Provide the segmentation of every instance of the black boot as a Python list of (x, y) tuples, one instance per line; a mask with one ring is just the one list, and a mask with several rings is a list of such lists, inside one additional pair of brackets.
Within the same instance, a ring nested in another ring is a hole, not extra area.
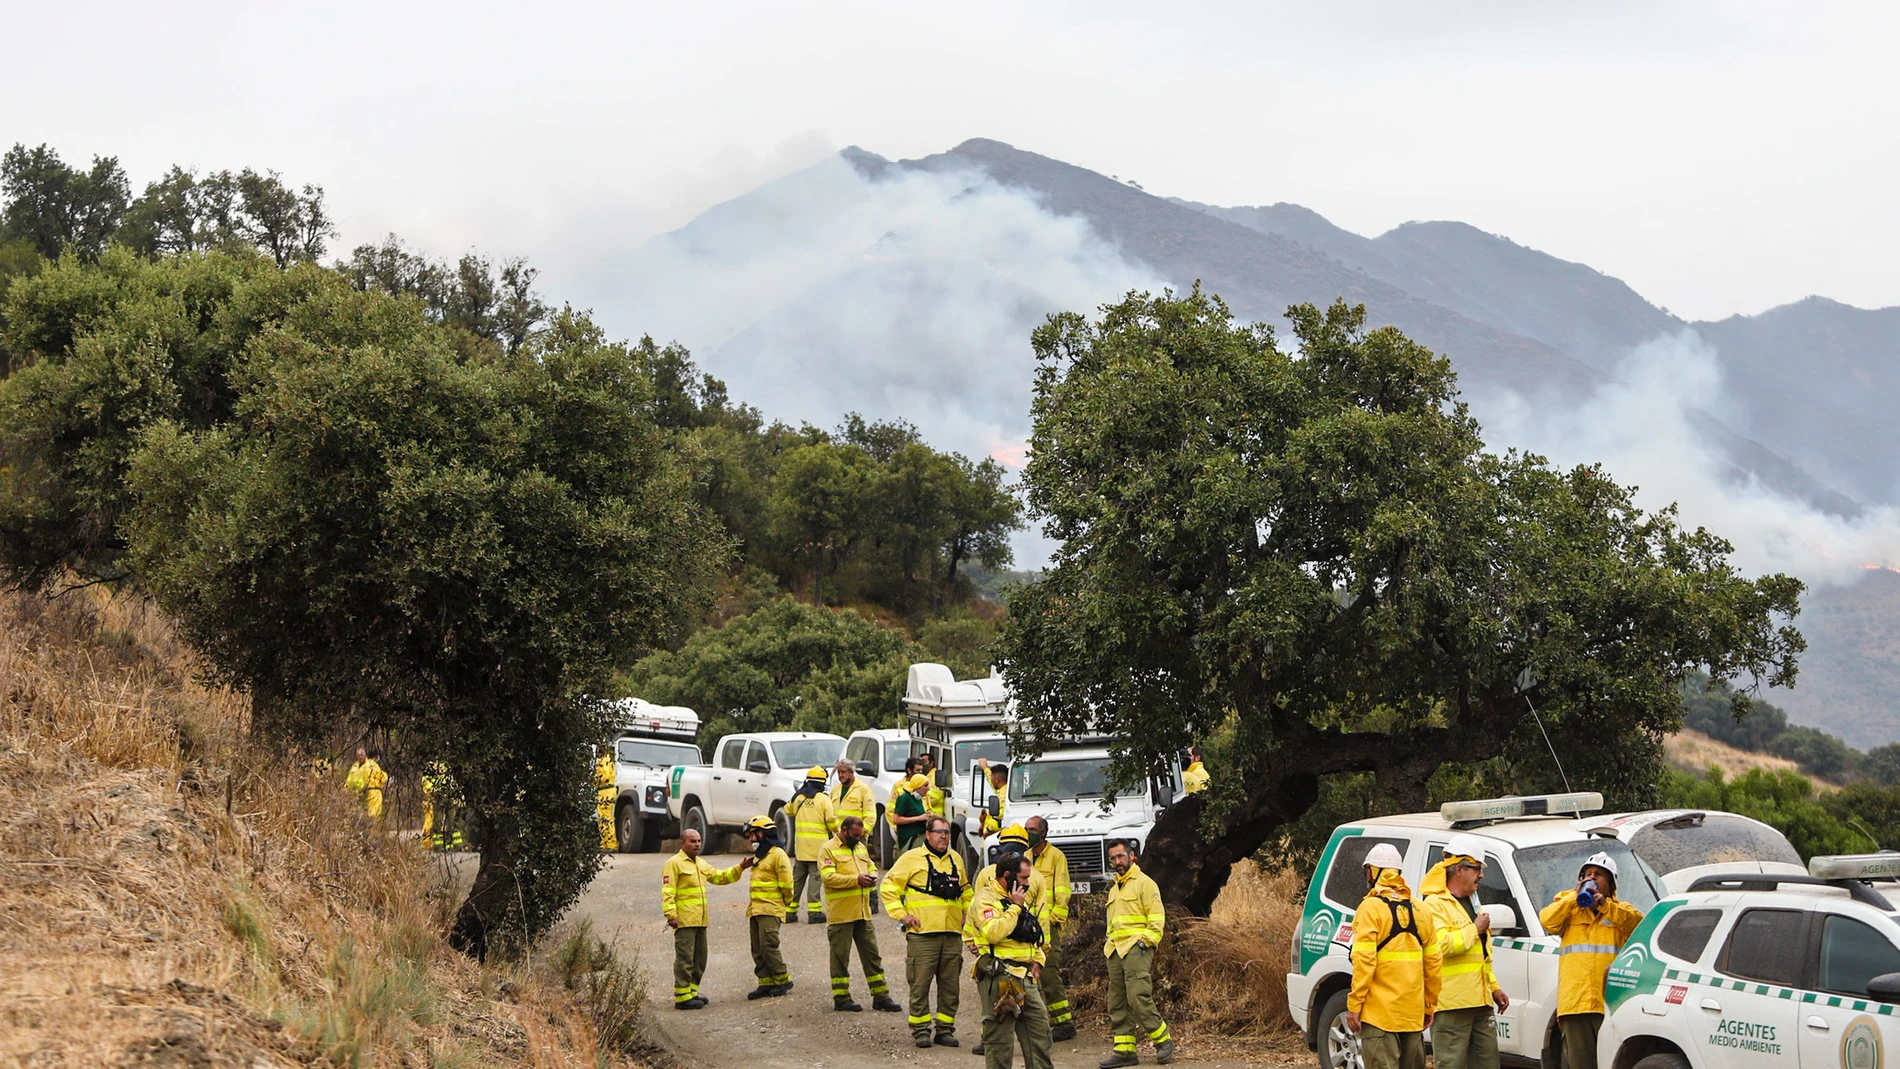
[(961, 1044), (953, 1033), (941, 1032), (935, 1036), (934, 1042), (936, 1046), (953, 1047), (957, 1047)]
[(1069, 1022), (1052, 1026), (1051, 1033), (1052, 1041), (1061, 1042), (1075, 1039), (1077, 1034), (1075, 1027)]
[(834, 997), (834, 1010), (840, 1012), (861, 1012), (863, 1007), (847, 996)]
[(747, 1000), (755, 1000), (770, 996), (775, 992), (773, 987), (762, 984), (746, 994)]
[(873, 1000), (872, 1008), (877, 1011), (884, 1012), (902, 1012), (903, 1006), (887, 995), (876, 995)]
[(1136, 1053), (1130, 1052), (1115, 1052), (1097, 1064), (1100, 1069), (1119, 1069), (1123, 1067), (1139, 1065), (1139, 1059)]
[(1175, 1050), (1174, 1042), (1171, 1038), (1156, 1044), (1155, 1048), (1156, 1060), (1158, 1064), (1165, 1065), (1169, 1064), (1173, 1061)]

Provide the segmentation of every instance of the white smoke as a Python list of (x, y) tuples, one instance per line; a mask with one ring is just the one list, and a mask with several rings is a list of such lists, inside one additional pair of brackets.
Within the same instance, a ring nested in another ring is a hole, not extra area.
[(1052, 311), (1091, 312), (1132, 288), (1160, 289), (1157, 273), (1127, 259), (1080, 219), (1055, 216), (1027, 191), (1003, 187), (978, 170), (931, 172), (892, 168), (873, 178), (835, 156), (708, 211), (679, 231), (656, 238), (612, 268), (619, 292), (602, 300), (603, 319), (685, 344), (708, 371), (726, 380), (735, 398), (759, 406), (767, 418), (832, 426), (844, 412), (910, 420), (934, 447), (1021, 465), (1034, 366), (1028, 333)]
[(1648, 341), (1630, 352), (1609, 383), (1573, 407), (1559, 408), (1542, 398), (1535, 404), (1516, 394), (1487, 395), (1473, 399), (1492, 447), (1514, 446), (1539, 452), (1561, 466), (1598, 462), (1620, 483), (1637, 485), (1637, 502), (1650, 511), (1677, 502), (1686, 525), (1707, 527), (1735, 544), (1735, 564), (1749, 575), (1784, 571), (1818, 587), (1856, 582), (1868, 567), (1900, 563), (1900, 510), (1888, 507), (1866, 510), (1851, 521), (1767, 488), (1757, 479), (1735, 480), (1728, 462), (1696, 427), (1700, 415), (1733, 424), (1744, 415), (1724, 393), (1719, 354), (1696, 333), (1687, 330)]

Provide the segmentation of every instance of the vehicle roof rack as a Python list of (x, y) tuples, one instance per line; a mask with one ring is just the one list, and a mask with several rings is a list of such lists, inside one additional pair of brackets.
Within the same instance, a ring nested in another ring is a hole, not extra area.
[(1846, 890), (1853, 899), (1885, 912), (1895, 912), (1894, 908), (1887, 898), (1862, 880), (1852, 879), (1829, 879), (1802, 874), (1744, 873), (1740, 874), (1714, 874), (1696, 878), (1688, 888), (1688, 892), (1709, 891), (1774, 891), (1783, 886), (1826, 886)]

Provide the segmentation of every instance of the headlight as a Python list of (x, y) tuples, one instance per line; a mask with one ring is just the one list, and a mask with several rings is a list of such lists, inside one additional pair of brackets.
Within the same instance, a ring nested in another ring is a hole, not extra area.
[(1141, 848), (1142, 844), (1140, 840), (1135, 838), (1127, 839), (1129, 852), (1137, 856), (1141, 855)]
[(987, 847), (986, 858), (989, 864), (995, 864), (1000, 849), (1000, 845), (992, 845)]
[(659, 809), (665, 809), (667, 801), (667, 792), (664, 787), (656, 786), (648, 786), (645, 793), (645, 804), (648, 808)]

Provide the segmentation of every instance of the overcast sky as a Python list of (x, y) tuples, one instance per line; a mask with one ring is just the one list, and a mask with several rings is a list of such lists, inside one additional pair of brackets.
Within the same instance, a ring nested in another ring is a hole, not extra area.
[(679, 225), (702, 209), (853, 142), (890, 157), (922, 156), (979, 135), (1140, 182), (1151, 192), (1225, 204), (1296, 201), (1366, 235), (1411, 219), (1457, 219), (1623, 278), (1649, 299), (1691, 319), (1750, 313), (1816, 293), (1866, 307), (1899, 304), (1900, 67), (1891, 56), (1900, 14), (1894, 4), (1584, 3), (1038, 4), (767, 4), (112, 4), (3, 1), (0, 17), (15, 45), (0, 70), (0, 140), (52, 144), (70, 160), (115, 153), (139, 185), (175, 161), (202, 169), (255, 166), (325, 185), (346, 245), (393, 230), (441, 254), (474, 247), (533, 258), (552, 297), (618, 248)]

